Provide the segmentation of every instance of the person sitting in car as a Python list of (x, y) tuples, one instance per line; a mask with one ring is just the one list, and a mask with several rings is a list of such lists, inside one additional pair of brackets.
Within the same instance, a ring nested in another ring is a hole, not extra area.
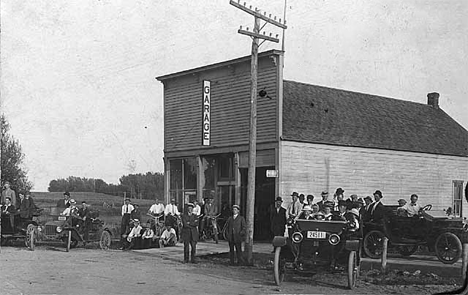
[(323, 211), (321, 212), (323, 215), (324, 220), (331, 220), (333, 215), (332, 212), (332, 208), (334, 207), (334, 203), (329, 201), (327, 201), (323, 206)]
[(407, 203), (408, 202), (404, 199), (399, 199), (398, 202), (399, 206), (396, 211), (397, 216), (406, 217), (408, 217), (407, 210), (406, 212), (405, 206)]
[(9, 217), (11, 226), (14, 230), (15, 222), (15, 215), (17, 211), (14, 205), (12, 204), (11, 199), (10, 197), (5, 197), (5, 203), (2, 207), (1, 205), (1, 215)]
[(418, 197), (416, 194), (412, 194), (410, 198), (411, 202), (410, 203), (403, 206), (403, 208), (406, 212), (408, 217), (411, 217), (416, 216), (420, 214), (422, 210), (422, 208), (418, 203), (417, 205)]
[(313, 220), (312, 210), (311, 206), (307, 205), (305, 205), (302, 210), (302, 213), (300, 214), (298, 219), (309, 220)]

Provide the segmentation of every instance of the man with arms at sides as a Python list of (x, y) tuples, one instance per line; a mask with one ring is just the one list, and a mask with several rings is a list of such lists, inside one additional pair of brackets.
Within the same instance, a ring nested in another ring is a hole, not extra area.
[(1, 204), (5, 204), (5, 200), (7, 196), (8, 198), (9, 196), (11, 205), (15, 206), (16, 209), (17, 203), (16, 194), (14, 190), (11, 189), (9, 181), (5, 181), (4, 185), (4, 189), (2, 192)]
[(374, 198), (375, 202), (371, 204), (369, 208), (371, 221), (378, 223), (384, 222), (383, 221), (386, 216), (386, 209), (384, 205), (382, 204), (381, 200), (383, 197), (382, 193), (380, 190), (376, 190), (373, 195), (374, 195)]
[[(286, 221), (287, 221), (286, 216), (286, 209), (282, 207), (282, 198), (278, 196), (276, 199), (274, 204), (270, 211), (270, 227), (271, 231), (273, 234), (273, 236), (284, 236)], [(274, 248), (273, 250), (272, 254), (274, 252)]]
[(199, 221), (197, 216), (193, 212), (194, 205), (192, 203), (188, 203), (186, 213), (182, 215), (182, 232), (181, 234), (184, 245), (184, 263), (189, 263), (189, 251), (190, 249), (191, 262), (196, 264), (196, 245), (199, 238), (198, 229), (198, 223)]
[(128, 227), (130, 223), (131, 217), (131, 213), (134, 209), (134, 207), (131, 203), (130, 205), (130, 199), (128, 198), (126, 198), (123, 205), (122, 204), (121, 213), (122, 218), (121, 221), (121, 232), (122, 240), (121, 240), (123, 243), (123, 234), (124, 236), (127, 232)]
[(226, 231), (226, 235), (229, 243), (230, 253), (229, 255), (230, 259), (230, 264), (234, 266), (234, 250), (235, 248), (237, 259), (237, 265), (243, 265), (244, 261), (242, 254), (242, 243), (246, 236), (246, 222), (243, 216), (240, 216), (240, 208), (237, 204), (232, 206), (233, 215), (227, 220)]

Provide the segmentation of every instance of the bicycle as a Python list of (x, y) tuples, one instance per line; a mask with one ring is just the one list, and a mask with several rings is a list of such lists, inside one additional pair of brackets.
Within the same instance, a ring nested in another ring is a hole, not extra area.
[(148, 213), (146, 215), (151, 217), (154, 218), (154, 233), (156, 237), (160, 237), (165, 228), (164, 223), (165, 223), (164, 218), (164, 214), (159, 214), (155, 215)]
[(219, 241), (219, 232), (217, 223), (217, 219), (220, 215), (219, 213), (218, 215), (212, 216), (205, 216), (208, 220), (206, 228), (205, 226), (202, 233), (202, 240), (206, 240), (213, 239), (217, 245)]

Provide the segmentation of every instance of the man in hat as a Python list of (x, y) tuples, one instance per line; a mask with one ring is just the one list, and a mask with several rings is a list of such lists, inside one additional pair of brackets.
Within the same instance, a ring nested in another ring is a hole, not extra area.
[(328, 201), (328, 191), (322, 191), (321, 195), (322, 199), (321, 201), (317, 202), (317, 204), (319, 207), (319, 211), (323, 211), (323, 208), (326, 201)]
[(324, 220), (331, 220), (333, 215), (332, 212), (332, 208), (334, 207), (334, 203), (331, 201), (326, 201), (323, 206), (323, 211), (321, 211), (322, 214), (324, 218)]
[(273, 236), (284, 236), (286, 221), (287, 221), (286, 216), (286, 209), (281, 206), (283, 202), (282, 198), (278, 196), (275, 201), (273, 208), (270, 209), (270, 227), (271, 231), (273, 234)]
[(344, 200), (344, 190), (341, 188), (337, 188), (337, 189), (334, 195), (334, 201), (333, 199), (334, 204), (334, 208), (332, 208), (332, 211), (338, 211), (339, 209), (338, 203), (340, 200)]
[(12, 204), (11, 199), (9, 196), (5, 197), (5, 204), (1, 206), (1, 215), (9, 217), (11, 228), (14, 230), (12, 231), (16, 231), (15, 226), (15, 214), (17, 211), (14, 205)]
[(16, 195), (15, 191), (10, 188), (10, 183), (9, 181), (5, 181), (4, 185), (4, 189), (2, 192), (1, 197), (1, 204), (5, 204), (5, 201), (6, 197), (9, 197), (11, 201), (11, 205), (15, 206), (16, 209), (17, 203)]
[(382, 193), (380, 190), (376, 190), (373, 195), (374, 195), (374, 203), (371, 204), (369, 208), (371, 221), (379, 223), (383, 221), (383, 220), (386, 215), (386, 209), (384, 205), (382, 204), (381, 200), (383, 197)]
[(302, 210), (302, 214), (298, 217), (300, 218), (298, 219), (311, 220), (313, 219), (312, 210), (311, 206), (307, 205), (305, 205)]
[(306, 196), (306, 201), (305, 205), (307, 205), (312, 206), (313, 204), (314, 196), (311, 194), (310, 194)]
[(67, 191), (63, 193), (63, 199), (61, 199), (57, 202), (56, 207), (59, 208), (66, 208), (70, 207), (70, 193)]
[(211, 196), (204, 205), (204, 216), (202, 220), (200, 228), (200, 232), (203, 232), (204, 228), (208, 226), (212, 225), (214, 230), (215, 230), (215, 234), (217, 234), (217, 222), (216, 217), (218, 213), (218, 211), (216, 207), (213, 202), (214, 199)]
[(23, 194), (21, 193), (19, 194), (20, 198), (19, 202), (18, 207), (20, 211), (20, 218), (24, 220), (31, 220), (33, 216), (34, 212), (35, 212), (39, 209), (35, 204), (31, 196), (31, 192), (27, 192)]
[(227, 220), (226, 225), (226, 236), (228, 240), (229, 244), (230, 252), (230, 264), (233, 265), (235, 264), (234, 255), (234, 248), (236, 253), (237, 259), (237, 265), (243, 265), (244, 261), (242, 254), (242, 241), (244, 241), (246, 236), (246, 222), (243, 216), (240, 215), (240, 208), (237, 204), (232, 206), (233, 215)]
[(177, 241), (176, 231), (174, 230), (170, 224), (166, 224), (165, 230), (163, 232), (160, 237), (159, 242), (159, 247), (161, 248), (165, 247), (174, 246), (176, 245)]
[(372, 198), (370, 196), (366, 196), (364, 199), (365, 204), (364, 205), (361, 209), (360, 212), (360, 214), (362, 222), (366, 222), (370, 221), (371, 217), (370, 207), (373, 202)]
[(184, 263), (189, 263), (189, 249), (191, 256), (191, 262), (196, 264), (196, 245), (199, 238), (198, 227), (199, 220), (197, 216), (193, 212), (194, 205), (192, 203), (188, 203), (186, 212), (182, 216), (182, 231), (181, 235), (184, 245)]
[(297, 218), (301, 212), (302, 208), (302, 206), (298, 199), (299, 197), (298, 193), (297, 192), (293, 192), (291, 196), (292, 197), (292, 201), (289, 205), (287, 209), (287, 216), (288, 220), (292, 220), (297, 219)]
[(121, 235), (124, 235), (127, 231), (131, 218), (131, 213), (134, 209), (134, 207), (130, 202), (130, 198), (126, 198), (123, 205), (122, 204), (121, 213), (122, 217), (121, 224)]
[(137, 249), (141, 247), (141, 242), (142, 228), (140, 224), (140, 220), (138, 219), (134, 219), (132, 220), (133, 226), (132, 228), (126, 237), (123, 248), (123, 250), (129, 250), (133, 248), (137, 248)]

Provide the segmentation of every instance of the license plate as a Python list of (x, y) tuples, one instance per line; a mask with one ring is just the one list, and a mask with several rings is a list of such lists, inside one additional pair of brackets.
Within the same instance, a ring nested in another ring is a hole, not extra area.
[(326, 237), (326, 232), (316, 231), (308, 231), (307, 234), (307, 238), (312, 239), (325, 239)]
[(65, 221), (66, 220), (66, 216), (59, 216), (58, 219), (60, 221)]

